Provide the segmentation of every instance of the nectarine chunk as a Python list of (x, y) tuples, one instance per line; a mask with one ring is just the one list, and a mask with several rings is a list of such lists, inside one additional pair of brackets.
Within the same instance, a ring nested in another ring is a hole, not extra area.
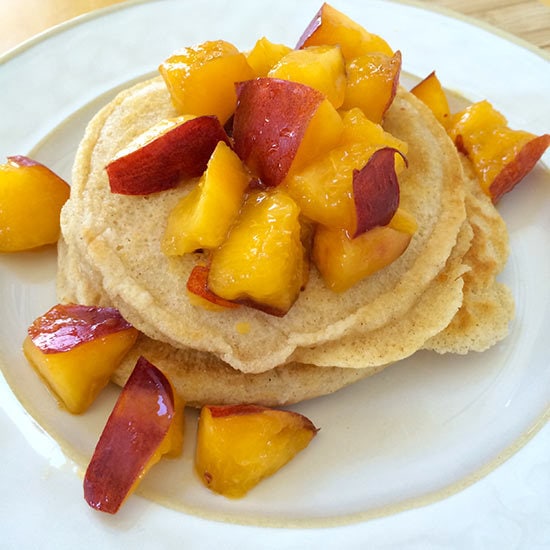
[(314, 263), (317, 267), (326, 285), (334, 292), (344, 292), (366, 277), (380, 270), (395, 261), (407, 249), (416, 226), (410, 215), (401, 214), (399, 209), (395, 215), (398, 219), (396, 224), (399, 230), (392, 227), (392, 223), (386, 226), (378, 226), (366, 232), (355, 238), (351, 238), (344, 229), (334, 229), (318, 226), (314, 239), (312, 255)]
[(304, 251), (301, 241), (300, 210), (294, 201), (284, 192), (277, 188), (266, 191), (254, 192), (249, 195), (238, 218), (222, 245), (212, 253), (208, 283), (209, 289), (215, 294), (227, 300), (243, 303), (274, 315), (282, 316), (288, 311), (298, 297), (304, 278), (304, 271), (307, 266), (304, 260)]
[(254, 405), (237, 405), (233, 406), (206, 406), (202, 408), (199, 421), (195, 462), (195, 469), (202, 482), (210, 489), (229, 498), (241, 498), (264, 478), (271, 476), (309, 445), (318, 430), (308, 418), (295, 412), (267, 408)]
[(503, 194), (514, 188), (533, 168), (550, 144), (550, 134), (537, 136), (529, 132), (510, 129), (505, 118), (487, 100), (472, 104), (462, 111), (453, 115), (449, 124), (448, 132), (459, 150), (466, 154), (472, 162), (483, 190), (491, 197), (493, 202), (497, 202)]
[(223, 142), (219, 142), (208, 163), (206, 170), (196, 187), (179, 201), (169, 216), (162, 243), (162, 251), (168, 255), (180, 255), (200, 249), (214, 249), (222, 243), (229, 229), (239, 212), (250, 177), (238, 156)]
[(354, 107), (359, 107), (369, 119), (377, 123), (381, 122), (385, 113), (392, 103), (396, 93), (401, 69), (401, 55), (399, 51), (391, 57), (381, 53), (368, 53), (349, 60), (346, 67), (347, 73), (347, 85), (344, 102), (342, 106), (343, 109), (350, 109)]
[(166, 83), (174, 105), (180, 114), (207, 115), (216, 115), (223, 125), (234, 112), (236, 104), (235, 82), (251, 79), (256, 75), (247, 62), (245, 55), (238, 50), (234, 45), (222, 40), (205, 42), (195, 47), (188, 47), (176, 52), (168, 58), (159, 66), (159, 70)]
[(277, 44), (270, 41), (265, 37), (261, 37), (255, 44), (251, 51), (246, 56), (247, 61), (257, 77), (265, 77), (272, 68), (287, 54), (293, 50), (291, 48), (283, 44)]
[(346, 61), (365, 53), (374, 52), (380, 52), (392, 57), (393, 51), (384, 39), (367, 31), (360, 25), (347, 16), (325, 2), (305, 30), (298, 42), (296, 47), (301, 48), (316, 45), (340, 45)]
[(45, 314), (35, 320), (28, 330), (28, 334), (23, 343), (23, 350), (28, 360), (48, 384), (54, 393), (69, 411), (76, 414), (84, 412), (92, 404), (103, 388), (107, 385), (112, 374), (128, 350), (133, 346), (138, 334), (137, 330), (124, 320), (117, 309), (71, 304), (54, 306)]
[(11, 156), (7, 163), (0, 165), (0, 252), (14, 252), (26, 250), (57, 242), (60, 232), (60, 212), (63, 205), (69, 197), (70, 189), (66, 182), (45, 166), (27, 157), (21, 156)]
[(127, 498), (135, 489), (150, 468), (164, 456), (178, 456), (181, 452), (183, 441), (183, 405), (178, 402), (170, 382), (159, 369), (141, 356), (121, 392), (101, 435), (85, 474), (84, 483), (84, 498), (92, 508), (112, 514), (116, 513)]
[(435, 72), (433, 70), (428, 76), (411, 89), (411, 93), (417, 97), (430, 108), (437, 120), (445, 127), (449, 124), (450, 107), (444, 90)]
[[(279, 79), (265, 77), (237, 84), (238, 102), (233, 125), (234, 148), (238, 155), (265, 186), (277, 186), (286, 176), (296, 156), (309, 124), (322, 103), (326, 101), (322, 93), (308, 86), (295, 82)], [(328, 129), (322, 135), (332, 139), (333, 131)], [(323, 146), (319, 143), (315, 148), (315, 155)], [(328, 107), (323, 109), (328, 112)]]
[(345, 62), (339, 46), (313, 46), (300, 50), (293, 50), (281, 59), (268, 73), (269, 77), (277, 78), (299, 82), (321, 91), (333, 105), (337, 109), (343, 104), (346, 87), (346, 71)]
[(199, 116), (184, 115), (173, 119), (163, 120), (139, 136), (117, 154), (106, 167), (111, 191), (115, 193), (130, 195), (144, 195), (173, 188), (184, 179), (200, 176), (206, 168), (208, 161), (218, 142), (229, 142), (229, 138), (217, 118), (213, 116)]

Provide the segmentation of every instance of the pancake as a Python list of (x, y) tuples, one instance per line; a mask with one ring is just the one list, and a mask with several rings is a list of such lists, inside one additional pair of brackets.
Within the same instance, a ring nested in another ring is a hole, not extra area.
[[(409, 144), (409, 168), (400, 175), (401, 205), (416, 217), (419, 228), (406, 252), (392, 264), (341, 294), (330, 292), (313, 269), (307, 287), (286, 316), (277, 318), (250, 308), (213, 312), (192, 306), (187, 300), (185, 283), (196, 258), (191, 255), (171, 259), (162, 254), (159, 246), (168, 214), (176, 203), (192, 186), (184, 182), (176, 189), (143, 197), (111, 194), (104, 168), (114, 155), (135, 137), (158, 121), (175, 115), (163, 82), (158, 78), (137, 85), (120, 94), (93, 119), (87, 129), (76, 158), (70, 199), (63, 209), (61, 220), (63, 240), (92, 280), (101, 299), (118, 308), (124, 317), (151, 339), (184, 350), (191, 349), (212, 354), (234, 369), (253, 374), (266, 372), (291, 360), (297, 349), (313, 348), (344, 337), (357, 338), (405, 317), (442, 272), (457, 241), (457, 237), (466, 217), (461, 167), (456, 150), (429, 110), (409, 93), (400, 89), (385, 121), (385, 129)], [(350, 361), (347, 368), (363, 369), (365, 363)]]

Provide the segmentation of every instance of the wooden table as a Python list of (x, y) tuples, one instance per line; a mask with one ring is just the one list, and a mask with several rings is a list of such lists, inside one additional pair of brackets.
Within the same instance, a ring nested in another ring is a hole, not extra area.
[[(434, 7), (442, 7), (480, 20), (520, 37), (550, 54), (550, 0), (420, 0), (416, 3)], [(121, 0), (0, 0), (0, 53), (3, 53), (30, 37), (56, 24), (95, 9), (124, 2)]]

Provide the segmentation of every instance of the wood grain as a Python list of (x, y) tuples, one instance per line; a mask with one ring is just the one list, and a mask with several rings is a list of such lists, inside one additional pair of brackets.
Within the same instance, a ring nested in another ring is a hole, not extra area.
[[(518, 37), (550, 53), (550, 0), (420, 0), (416, 2), (429, 8), (439, 7), (465, 15), (493, 25)], [(27, 39), (47, 29), (64, 21), (102, 7), (122, 3), (124, 0), (0, 0), (0, 53), (7, 51)]]

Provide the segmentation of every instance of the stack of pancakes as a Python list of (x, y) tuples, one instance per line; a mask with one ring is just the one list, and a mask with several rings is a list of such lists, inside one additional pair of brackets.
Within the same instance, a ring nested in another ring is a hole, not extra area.
[(111, 193), (105, 167), (130, 141), (161, 120), (177, 116), (161, 77), (138, 84), (123, 92), (99, 112), (89, 124), (75, 159), (70, 198), (61, 212), (62, 237), (59, 244), (58, 301), (115, 306), (142, 334), (114, 376), (114, 381), (123, 385), (141, 354), (163, 371), (188, 405), (254, 402), (271, 406), (287, 404), (336, 391), (422, 349), (459, 353), (484, 350), (506, 336), (514, 305), (508, 289), (494, 279), (508, 258), (507, 229), (488, 197), (482, 193), (466, 159), (461, 159), (445, 131), (424, 104), (401, 88), (382, 125), (388, 131), (408, 144), (408, 168), (399, 175), (402, 207), (416, 217), (419, 228), (405, 253), (397, 260), (340, 295), (329, 290), (313, 267), (305, 290), (287, 314), (280, 318), (246, 307), (213, 312), (190, 304), (185, 286), (196, 256), (168, 257), (162, 253), (160, 245), (170, 210), (193, 186), (184, 182), (175, 189), (145, 196), (125, 196)]

